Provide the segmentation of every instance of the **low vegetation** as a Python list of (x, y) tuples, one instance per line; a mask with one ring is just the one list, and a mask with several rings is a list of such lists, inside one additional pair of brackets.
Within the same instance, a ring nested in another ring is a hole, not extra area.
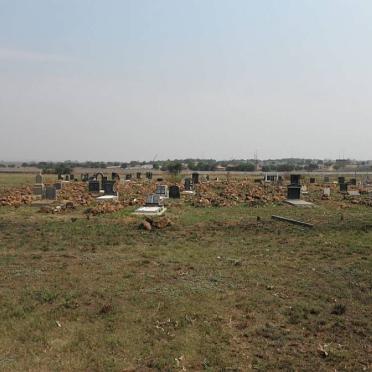
[[(0, 370), (41, 370), (188, 371), (304, 370), (315, 371), (368, 370), (371, 365), (372, 326), (371, 313), (371, 278), (372, 208), (364, 206), (327, 201), (314, 208), (298, 209), (279, 203), (254, 208), (244, 204), (230, 207), (196, 208), (180, 200), (171, 202), (167, 216), (174, 223), (170, 227), (149, 231), (137, 229), (142, 219), (131, 215), (132, 207), (86, 219), (83, 207), (60, 214), (42, 214), (33, 206), (0, 207), (0, 269), (1, 291), (0, 324)], [(309, 229), (271, 220), (272, 213), (313, 223), (316, 227)], [(13, 175), (1, 179), (2, 184), (11, 185), (18, 182)]]

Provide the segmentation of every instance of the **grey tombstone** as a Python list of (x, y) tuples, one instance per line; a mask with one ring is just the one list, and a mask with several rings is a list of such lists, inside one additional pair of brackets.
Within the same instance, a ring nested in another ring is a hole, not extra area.
[(137, 179), (141, 179), (141, 172), (137, 172), (136, 177)]
[(169, 193), (168, 186), (166, 185), (157, 185), (156, 192), (156, 194), (160, 196), (160, 197), (167, 198), (169, 197)]
[(185, 178), (184, 183), (184, 187), (186, 191), (192, 191), (192, 182), (190, 178)]
[(39, 175), (36, 175), (35, 182), (37, 184), (42, 184), (43, 182), (43, 176), (41, 174), (37, 174)]
[(160, 206), (162, 205), (162, 201), (160, 197), (160, 195), (156, 194), (152, 194), (147, 197), (145, 205), (148, 206)]
[(310, 179), (310, 184), (314, 184), (316, 181), (317, 180), (313, 177), (311, 178)]
[(169, 191), (169, 197), (175, 199), (179, 199), (180, 197), (180, 190), (179, 186), (175, 185), (171, 185), (173, 186), (170, 186)]
[(55, 187), (52, 185), (48, 185), (46, 188), (45, 192), (45, 196), (47, 200), (56, 200), (57, 195), (57, 191)]
[(103, 188), (105, 195), (117, 195), (116, 186), (116, 181), (112, 180), (105, 180), (103, 183)]
[(43, 197), (45, 194), (45, 188), (44, 184), (40, 183), (39, 184), (35, 184), (33, 187), (33, 195), (39, 196)]
[(88, 182), (88, 191), (94, 193), (99, 193), (100, 189), (100, 184), (98, 180), (92, 180)]

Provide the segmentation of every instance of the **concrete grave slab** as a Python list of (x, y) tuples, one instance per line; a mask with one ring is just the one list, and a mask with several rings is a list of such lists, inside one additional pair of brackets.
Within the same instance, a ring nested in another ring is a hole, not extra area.
[(293, 206), (300, 207), (310, 207), (315, 205), (313, 203), (298, 199), (288, 199), (284, 201), (287, 203)]
[(118, 196), (116, 195), (102, 195), (104, 196), (100, 196), (96, 198), (96, 201), (99, 202), (109, 202), (118, 201)]
[(166, 208), (162, 206), (145, 206), (137, 209), (133, 214), (140, 215), (159, 216), (164, 214), (166, 210)]

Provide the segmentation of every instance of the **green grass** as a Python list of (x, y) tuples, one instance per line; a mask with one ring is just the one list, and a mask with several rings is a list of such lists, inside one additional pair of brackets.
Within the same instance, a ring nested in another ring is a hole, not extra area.
[[(371, 344), (371, 284), (372, 211), (366, 207), (352, 206), (342, 211), (344, 217), (342, 221), (336, 204), (321, 204), (316, 208), (298, 209), (283, 205), (254, 208), (243, 206), (228, 208), (194, 208), (177, 202), (170, 205), (168, 215), (174, 223), (170, 228), (149, 232), (137, 229), (141, 218), (130, 216), (130, 208), (110, 215), (102, 215), (87, 220), (80, 209), (63, 215), (40, 214), (32, 207), (0, 208), (0, 278), (1, 282), (0, 331), (0, 370), (104, 370), (115, 371), (132, 370), (177, 371), (182, 369), (215, 371), (276, 370), (362, 370), (370, 365), (369, 348)], [(272, 213), (301, 219), (315, 224), (315, 229), (307, 229), (271, 220)], [(320, 350), (320, 346), (328, 352), (326, 357)]]
[[(36, 175), (35, 174), (11, 173), (12, 174), (4, 173), (0, 173), (0, 190), (3, 189), (8, 188), (25, 186), (26, 185), (31, 186), (35, 183), (35, 179)], [(48, 175), (44, 176), (45, 181), (51, 181), (49, 182), (56, 180), (56, 176), (54, 175)]]

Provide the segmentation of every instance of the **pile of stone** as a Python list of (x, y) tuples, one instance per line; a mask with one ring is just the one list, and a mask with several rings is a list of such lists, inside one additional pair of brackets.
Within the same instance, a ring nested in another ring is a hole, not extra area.
[(120, 203), (101, 203), (97, 205), (86, 210), (85, 210), (84, 214), (88, 217), (91, 215), (96, 216), (94, 215), (102, 214), (113, 213), (118, 211), (124, 208), (124, 206)]
[(32, 196), (32, 189), (29, 187), (22, 187), (24, 188), (8, 189), (3, 191), (1, 196), (0, 197), (0, 206), (11, 206), (18, 207), (22, 205), (29, 204), (31, 204), (33, 199)]
[(86, 206), (91, 204), (95, 199), (87, 190), (85, 182), (75, 182), (73, 183), (68, 183), (64, 184), (62, 188), (59, 191), (57, 198), (58, 201), (62, 201), (67, 200), (72, 201), (75, 205)]
[(224, 183), (218, 183), (201, 184), (197, 185), (195, 198), (191, 199), (191, 205), (198, 207), (207, 207), (211, 206), (216, 207), (229, 207), (241, 204), (247, 204), (250, 206), (258, 206), (278, 202), (285, 200), (285, 190), (281, 186), (269, 185), (259, 185), (247, 180), (245, 181), (232, 181)]
[(172, 221), (168, 218), (163, 216), (163, 217), (156, 218), (152, 218), (148, 217), (140, 224), (139, 228), (142, 229), (150, 231), (153, 229), (163, 229), (167, 227), (172, 225)]

